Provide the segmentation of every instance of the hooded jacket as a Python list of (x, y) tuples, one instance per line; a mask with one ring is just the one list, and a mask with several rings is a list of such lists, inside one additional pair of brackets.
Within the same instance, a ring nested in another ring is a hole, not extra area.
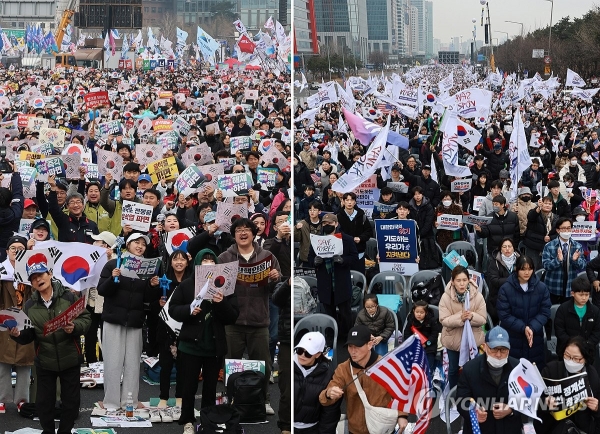
[(359, 311), (356, 320), (355, 325), (365, 325), (371, 330), (371, 334), (376, 337), (381, 337), (384, 339), (381, 341), (387, 343), (395, 328), (395, 324), (392, 311), (383, 306), (379, 305), (374, 316), (371, 317), (364, 308)]
[(253, 264), (264, 260), (271, 256), (271, 269), (275, 269), (279, 272), (280, 277), (273, 281), (269, 281), (267, 285), (259, 287), (252, 287), (246, 284), (242, 281), (243, 275), (238, 272), (238, 278), (236, 283), (235, 290), (240, 308), (239, 315), (235, 324), (238, 325), (256, 327), (268, 327), (270, 322), (269, 319), (269, 296), (273, 291), (276, 284), (281, 280), (281, 271), (277, 258), (268, 251), (263, 249), (255, 242), (252, 242), (254, 250), (249, 260), (246, 260), (239, 252), (237, 244), (233, 244), (229, 249), (219, 255), (218, 259), (220, 263), (227, 263), (237, 261), (241, 264)]

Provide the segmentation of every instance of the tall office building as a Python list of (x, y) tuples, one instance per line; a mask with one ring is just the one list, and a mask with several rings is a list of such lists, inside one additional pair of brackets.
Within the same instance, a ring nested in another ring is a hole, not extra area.
[(426, 24), (425, 33), (425, 50), (426, 56), (430, 58), (434, 56), (433, 43), (433, 1), (425, 1), (425, 9), (426, 15), (425, 20)]
[(35, 0), (26, 2), (18, 0), (2, 0), (0, 3), (0, 27), (6, 30), (17, 29), (25, 29), (27, 24), (34, 24), (39, 25), (46, 31), (56, 29), (57, 0)]
[(390, 0), (369, 0), (367, 12), (368, 36), (369, 52), (374, 52), (381, 51), (390, 54), (392, 50), (392, 22), (393, 14)]
[[(280, 0), (240, 0), (240, 18), (250, 32), (255, 33), (262, 28), (265, 22), (272, 16), (273, 20), (277, 20), (284, 24), (280, 19), (279, 14), (279, 8)], [(285, 14), (286, 19), (287, 24), (287, 15)]]
[(419, 13), (418, 8), (412, 5), (409, 5), (408, 8), (409, 23), (408, 30), (408, 54), (414, 56), (419, 54)]
[[(426, 48), (426, 13), (425, 0), (411, 0), (411, 6), (416, 9), (417, 19), (416, 21), (411, 20), (411, 32), (416, 38), (416, 53), (414, 49), (412, 55), (424, 55)], [(415, 46), (415, 41), (413, 41), (413, 46)]]
[(174, 0), (176, 3), (176, 18), (178, 23), (191, 26), (202, 25), (203, 22), (212, 16), (211, 10), (216, 4), (220, 2), (219, 0)]
[(315, 17), (314, 0), (294, 0), (294, 53), (301, 56), (306, 55), (319, 54), (319, 47), (317, 37), (317, 31)]

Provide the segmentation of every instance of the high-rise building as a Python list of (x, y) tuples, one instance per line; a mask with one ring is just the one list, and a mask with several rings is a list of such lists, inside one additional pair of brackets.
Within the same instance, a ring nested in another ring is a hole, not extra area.
[(19, 0), (2, 0), (0, 3), (0, 26), (6, 30), (15, 29), (25, 29), (27, 24), (32, 24), (39, 25), (46, 31), (56, 29), (57, 0), (37, 0), (24, 2)]
[[(240, 16), (241, 20), (250, 32), (255, 33), (262, 28), (265, 22), (272, 16), (274, 21), (275, 20), (281, 21), (279, 17), (279, 6), (280, 0), (242, 0), (239, 2), (240, 6)], [(287, 15), (284, 15), (287, 22)]]
[(177, 22), (183, 25), (187, 25), (194, 26), (199, 25), (201, 26), (204, 21), (212, 17), (212, 13), (211, 11), (221, 0), (174, 0), (176, 3), (176, 14)]
[(426, 15), (425, 20), (426, 24), (425, 33), (425, 48), (426, 56), (430, 58), (434, 56), (433, 43), (433, 1), (425, 1), (425, 9)]
[[(426, 50), (426, 11), (425, 0), (411, 0), (411, 6), (416, 9), (417, 16), (417, 20), (411, 20), (411, 32), (416, 38), (416, 53), (414, 49), (412, 55), (424, 55)], [(415, 44), (413, 40), (413, 47)]]
[(319, 47), (317, 37), (317, 31), (315, 17), (314, 0), (294, 0), (294, 53), (298, 55), (319, 54)]
[(390, 54), (392, 50), (392, 20), (393, 16), (390, 0), (369, 0), (367, 14), (369, 52), (380, 51)]
[(408, 11), (409, 18), (408, 45), (408, 54), (414, 56), (419, 54), (419, 12), (416, 6), (410, 5)]
[[(142, 0), (143, 22), (143, 27), (161, 27), (164, 25), (173, 25), (175, 21), (175, 16), (173, 8), (173, 0)], [(173, 17), (172, 22), (169, 22), (169, 16)]]

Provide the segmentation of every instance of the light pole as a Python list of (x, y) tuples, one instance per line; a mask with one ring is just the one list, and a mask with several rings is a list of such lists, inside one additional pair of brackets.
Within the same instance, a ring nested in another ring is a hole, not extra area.
[(506, 41), (504, 42), (507, 42), (509, 38), (509, 34), (508, 32), (500, 31), (495, 31), (495, 33), (502, 33), (506, 35)]
[(549, 34), (548, 51), (548, 56), (550, 56), (551, 44), (552, 28), (553, 14), (553, 10), (554, 0), (545, 0), (552, 3), (551, 7), (550, 24)]
[(505, 20), (506, 24), (507, 23), (519, 24), (521, 27), (521, 33), (520, 35), (522, 39), (523, 37), (523, 32), (524, 24), (520, 22), (511, 21), (509, 20)]
[(482, 25), (483, 23), (483, 18), (484, 10), (483, 6), (487, 8), (487, 27), (489, 36), (490, 44), (490, 68), (493, 72), (495, 69), (494, 48), (493, 44), (492, 33), (491, 22), (490, 15), (489, 4), (488, 0), (480, 0), (480, 4), (482, 5)]
[(474, 66), (476, 63), (476, 53), (475, 55), (476, 47), (476, 24), (477, 20), (476, 18), (472, 18), (473, 29), (472, 33), (473, 37), (473, 40), (471, 44), (471, 61)]

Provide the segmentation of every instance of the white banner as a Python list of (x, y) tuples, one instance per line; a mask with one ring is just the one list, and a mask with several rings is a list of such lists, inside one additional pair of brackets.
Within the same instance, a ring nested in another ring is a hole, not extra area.
[(331, 258), (336, 255), (343, 255), (343, 244), (341, 234), (320, 236), (321, 235), (310, 234), (310, 239), (311, 245), (316, 255), (322, 258)]
[(454, 231), (455, 230), (460, 229), (462, 222), (462, 216), (460, 215), (447, 214), (443, 214), (437, 217), (437, 222), (438, 224), (437, 229), (448, 230)]

